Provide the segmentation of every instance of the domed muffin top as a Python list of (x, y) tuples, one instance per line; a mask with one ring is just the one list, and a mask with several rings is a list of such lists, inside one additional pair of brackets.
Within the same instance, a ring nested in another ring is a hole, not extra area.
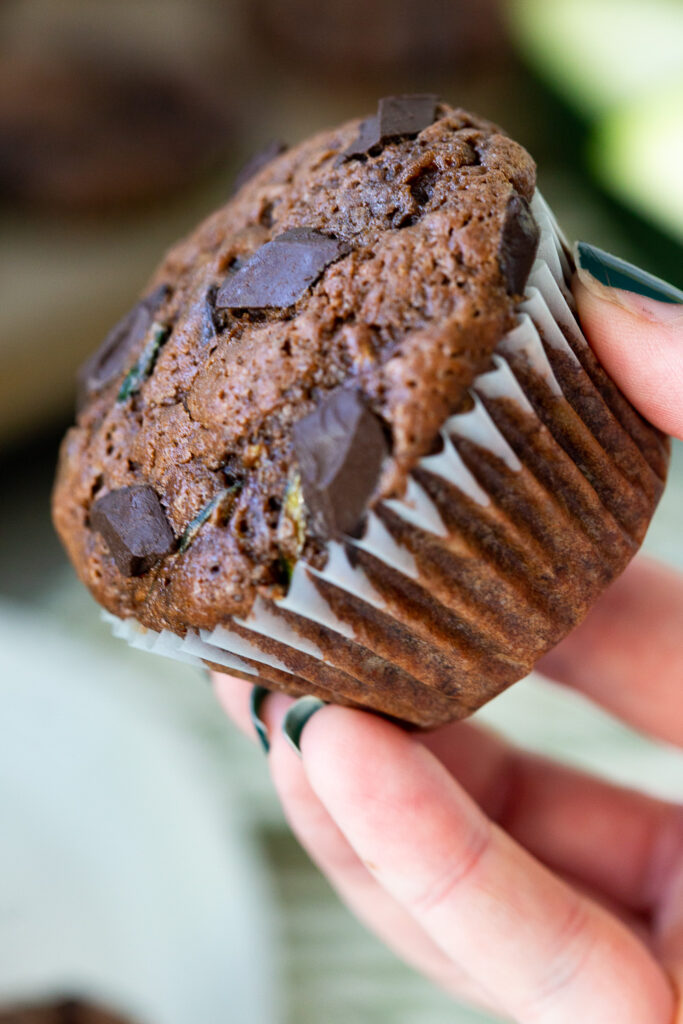
[(113, 330), (81, 371), (78, 421), (63, 442), (53, 504), (55, 523), (80, 575), (98, 600), (115, 614), (181, 633), (189, 626), (211, 628), (232, 615), (245, 616), (259, 589), (282, 594), (297, 558), (321, 565), (329, 536), (361, 529), (364, 510), (383, 498), (400, 494), (417, 459), (432, 450), (446, 416), (467, 406), (469, 384), (488, 364), (498, 341), (509, 328), (534, 255), (538, 235), (528, 207), (535, 185), (535, 166), (526, 151), (491, 124), (428, 96), (387, 98), (373, 117), (319, 135), (264, 162), (225, 205), (167, 255), (142, 299)]

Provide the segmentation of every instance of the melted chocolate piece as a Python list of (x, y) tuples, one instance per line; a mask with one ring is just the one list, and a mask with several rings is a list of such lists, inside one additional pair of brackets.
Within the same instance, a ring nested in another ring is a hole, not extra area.
[(417, 94), (402, 96), (386, 97), (379, 100), (377, 114), (362, 123), (358, 137), (341, 155), (345, 160), (360, 157), (377, 150), (390, 141), (406, 137), (414, 136), (433, 123), (436, 118), (437, 96), (432, 94)]
[(149, 485), (120, 488), (108, 493), (93, 505), (90, 515), (90, 526), (102, 535), (119, 570), (124, 576), (137, 576), (146, 572), (175, 547), (175, 538), (156, 493)]
[(377, 485), (384, 460), (388, 453), (388, 446), (379, 418), (367, 408), (360, 393), (354, 389), (339, 388), (328, 395), (315, 410), (295, 424), (293, 430), (294, 450), (300, 467), (304, 498), (315, 529), (326, 537), (355, 533), (359, 528), (369, 500)]
[(527, 201), (521, 196), (515, 193), (510, 198), (507, 205), (498, 253), (499, 264), (506, 283), (508, 294), (520, 296), (523, 292), (534, 260), (540, 237), (540, 231)]
[(169, 286), (163, 284), (142, 299), (123, 317), (107, 335), (96, 352), (82, 365), (77, 374), (77, 414), (85, 407), (93, 395), (110, 383), (125, 368), (129, 356), (148, 331), (152, 323), (156, 312), (170, 292)]
[(292, 305), (319, 277), (327, 266), (348, 252), (346, 244), (334, 237), (309, 228), (295, 228), (285, 232), (261, 247), (244, 266), (226, 278), (216, 298), (216, 308), (256, 310), (285, 308)]
[(277, 138), (268, 143), (248, 160), (236, 175), (233, 186), (232, 194), (235, 194), (264, 167), (278, 156), (285, 152), (288, 148), (287, 144)]

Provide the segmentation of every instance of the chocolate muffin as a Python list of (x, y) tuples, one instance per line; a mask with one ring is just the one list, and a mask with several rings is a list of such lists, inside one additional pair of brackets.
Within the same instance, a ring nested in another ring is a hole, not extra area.
[(464, 716), (529, 671), (535, 660), (569, 631), (636, 552), (662, 489), (668, 462), (668, 442), (630, 406), (601, 368), (582, 336), (568, 285), (571, 260), (549, 210), (535, 188), (535, 166), (529, 154), (494, 125), (427, 95), (383, 99), (373, 117), (320, 134), (263, 165), (229, 202), (168, 254), (142, 298), (81, 370), (78, 422), (64, 439), (54, 497), (54, 522), (82, 580), (114, 619), (117, 632), (140, 646), (211, 665), (279, 690), (368, 707), (423, 727)]

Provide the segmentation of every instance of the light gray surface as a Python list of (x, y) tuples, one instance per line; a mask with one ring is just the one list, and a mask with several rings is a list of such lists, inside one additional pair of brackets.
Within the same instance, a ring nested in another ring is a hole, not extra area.
[(243, 819), (243, 807), (228, 773), (204, 680), (166, 666), (158, 674), (86, 634), (75, 637), (60, 628), (54, 617), (0, 606), (0, 1006), (78, 995), (115, 1008), (140, 1024), (222, 1024), (277, 1024), (271, 894), (260, 851)]

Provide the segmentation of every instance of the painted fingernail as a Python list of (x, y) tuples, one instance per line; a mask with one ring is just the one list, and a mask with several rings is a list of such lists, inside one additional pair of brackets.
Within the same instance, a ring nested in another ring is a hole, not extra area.
[(283, 719), (282, 728), (285, 737), (295, 752), (301, 757), (300, 741), (303, 729), (313, 714), (325, 706), (325, 702), (314, 696), (305, 696), (297, 700), (294, 704), (290, 706)]
[(617, 289), (669, 304), (683, 304), (683, 291), (645, 271), (621, 259), (585, 242), (578, 242), (575, 247), (576, 262), (580, 277), (590, 289), (591, 278), (603, 287)]
[(264, 687), (256, 684), (252, 689), (250, 696), (249, 710), (252, 724), (264, 752), (268, 755), (270, 748), (270, 744), (267, 727), (260, 714), (264, 702), (271, 692)]

